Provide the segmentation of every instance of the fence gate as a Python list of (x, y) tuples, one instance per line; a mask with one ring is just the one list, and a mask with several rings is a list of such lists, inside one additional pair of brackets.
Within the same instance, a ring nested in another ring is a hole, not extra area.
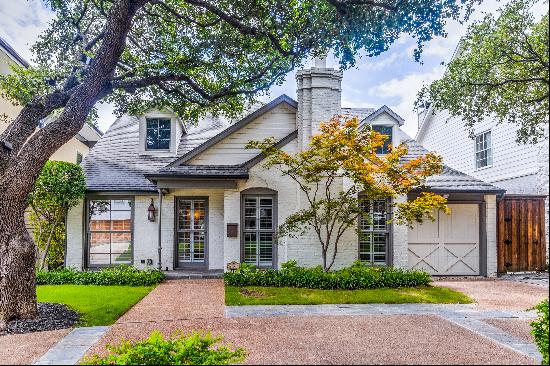
[(545, 212), (544, 196), (505, 196), (498, 203), (497, 232), (498, 273), (508, 272), (535, 271), (543, 270), (546, 266), (545, 222), (544, 218)]

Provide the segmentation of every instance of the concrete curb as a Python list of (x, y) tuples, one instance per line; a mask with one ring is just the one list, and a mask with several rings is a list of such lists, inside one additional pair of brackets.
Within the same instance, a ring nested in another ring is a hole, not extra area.
[(33, 365), (75, 365), (84, 355), (90, 348), (94, 344), (106, 333), (109, 327), (105, 326), (98, 326), (94, 327), (75, 328), (71, 332), (55, 345), (51, 348), (40, 358)]

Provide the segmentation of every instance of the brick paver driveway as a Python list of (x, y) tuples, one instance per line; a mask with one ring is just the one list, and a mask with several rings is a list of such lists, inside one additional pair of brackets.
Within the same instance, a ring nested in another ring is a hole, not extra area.
[(224, 316), (224, 290), (222, 280), (177, 280), (164, 282), (119, 320), (89, 353), (103, 352), (105, 344), (115, 343), (122, 338), (134, 340), (146, 337), (152, 330), (160, 330), (166, 334), (178, 331), (202, 330), (224, 335), (226, 342), (247, 348), (249, 354), (246, 362), (250, 364), (340, 364), (344, 363), (363, 364), (383, 363), (388, 364), (480, 364), (535, 364), (534, 360), (435, 315), (379, 315), (357, 316), (293, 316), (228, 318)]

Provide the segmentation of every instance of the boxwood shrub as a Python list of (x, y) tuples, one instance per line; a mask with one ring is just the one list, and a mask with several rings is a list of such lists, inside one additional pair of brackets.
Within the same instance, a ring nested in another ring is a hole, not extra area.
[(129, 266), (120, 266), (122, 267), (108, 268), (96, 271), (78, 271), (74, 269), (68, 268), (48, 272), (36, 271), (36, 277), (37, 285), (63, 285), (67, 284), (86, 285), (102, 285), (107, 286), (111, 285), (132, 286), (151, 286), (159, 284), (166, 278), (163, 272), (155, 270), (138, 270)]
[(351, 266), (337, 271), (324, 272), (320, 266), (311, 268), (298, 267), (295, 261), (291, 261), (282, 265), (282, 270), (258, 270), (256, 267), (244, 264), (237, 271), (225, 273), (224, 278), (226, 285), (235, 286), (297, 287), (296, 288), (351, 290), (362, 289), (412, 287), (431, 284), (431, 276), (424, 271), (399, 269), (387, 267), (369, 267), (358, 261)]

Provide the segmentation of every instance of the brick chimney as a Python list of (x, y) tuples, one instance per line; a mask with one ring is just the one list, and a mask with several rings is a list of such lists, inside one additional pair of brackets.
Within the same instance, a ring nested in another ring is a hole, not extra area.
[(341, 88), (342, 72), (326, 66), (326, 58), (314, 59), (314, 67), (307, 69), (298, 71), (296, 75), (297, 85), (297, 91), (298, 111), (296, 119), (296, 123), (298, 132), (298, 140), (301, 148), (307, 147), (312, 135), (318, 132), (320, 124), (329, 120), (335, 115), (340, 114), (341, 108)]

